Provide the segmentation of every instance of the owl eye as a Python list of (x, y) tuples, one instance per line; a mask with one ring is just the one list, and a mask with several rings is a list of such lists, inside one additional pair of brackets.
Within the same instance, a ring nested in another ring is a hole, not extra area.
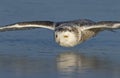
[(72, 32), (72, 30), (68, 30), (71, 32)]
[(59, 35), (54, 36), (57, 38), (58, 36)]

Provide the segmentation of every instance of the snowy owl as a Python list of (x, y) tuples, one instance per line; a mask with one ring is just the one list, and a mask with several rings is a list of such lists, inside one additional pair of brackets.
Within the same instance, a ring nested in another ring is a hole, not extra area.
[(1, 26), (0, 28), (0, 32), (8, 31), (19, 30), (31, 29), (38, 28), (46, 28), (54, 31), (55, 39), (56, 42), (60, 45), (66, 47), (72, 47), (77, 45), (91, 38), (92, 37), (96, 36), (98, 33), (105, 30), (109, 30), (120, 29), (120, 21), (104, 21), (96, 22), (86, 19), (80, 19), (78, 20), (68, 21), (60, 22), (44, 21), (32, 21), (20, 22), (4, 26)]

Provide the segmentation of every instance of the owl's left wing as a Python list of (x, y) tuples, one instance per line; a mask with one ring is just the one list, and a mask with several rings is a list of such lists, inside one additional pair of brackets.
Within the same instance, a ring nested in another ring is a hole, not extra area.
[(83, 26), (83, 30), (82, 28), (83, 32), (85, 30), (109, 30), (120, 29), (120, 22), (118, 21), (102, 21), (100, 22), (96, 22), (98, 23), (88, 26)]

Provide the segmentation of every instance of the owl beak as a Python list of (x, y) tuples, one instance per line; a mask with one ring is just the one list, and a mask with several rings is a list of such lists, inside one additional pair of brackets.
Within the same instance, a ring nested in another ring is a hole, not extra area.
[(68, 38), (68, 35), (64, 35), (64, 38)]

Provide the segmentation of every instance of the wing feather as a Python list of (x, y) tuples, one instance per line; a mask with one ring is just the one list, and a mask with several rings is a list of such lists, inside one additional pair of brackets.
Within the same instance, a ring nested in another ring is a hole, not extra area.
[(21, 30), (33, 29), (38, 28), (46, 28), (52, 30), (56, 29), (55, 28), (54, 24), (56, 23), (49, 21), (30, 21), (28, 22), (20, 22), (13, 24), (8, 25), (0, 27), (0, 32), (8, 31)]
[(83, 30), (97, 30), (95, 29), (99, 30), (103, 30), (108, 29), (109, 30), (120, 29), (120, 22), (116, 21), (102, 21), (100, 22), (99, 22), (90, 26), (85, 26), (84, 25)]

